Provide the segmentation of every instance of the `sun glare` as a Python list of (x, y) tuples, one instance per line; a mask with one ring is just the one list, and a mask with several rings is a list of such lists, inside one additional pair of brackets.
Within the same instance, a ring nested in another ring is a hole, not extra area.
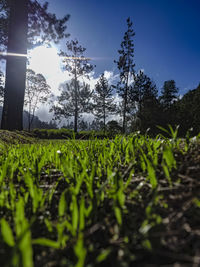
[(29, 57), (30, 55), (30, 63), (28, 67), (34, 70), (35, 72), (40, 73), (50, 78), (50, 77), (55, 75), (55, 73), (57, 73), (60, 68), (60, 66), (61, 60), (57, 53), (58, 52), (56, 48), (54, 47), (50, 47), (50, 48), (43, 46), (39, 46), (32, 50), (31, 51)]

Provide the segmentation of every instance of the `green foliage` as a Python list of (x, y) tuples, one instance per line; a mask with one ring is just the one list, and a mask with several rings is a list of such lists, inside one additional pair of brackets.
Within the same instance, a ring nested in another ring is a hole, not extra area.
[(8, 223), (5, 219), (2, 218), (1, 221), (1, 232), (4, 240), (9, 246), (13, 247), (15, 244), (14, 238), (12, 232), (12, 231)]

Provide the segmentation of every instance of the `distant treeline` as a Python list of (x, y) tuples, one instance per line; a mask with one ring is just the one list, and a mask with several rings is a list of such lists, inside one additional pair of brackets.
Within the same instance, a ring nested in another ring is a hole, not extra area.
[[(149, 96), (143, 92), (143, 96), (137, 96), (139, 103), (132, 101), (128, 102), (130, 114), (127, 119), (127, 133), (139, 131), (143, 134), (147, 132), (153, 136), (161, 132), (157, 126), (161, 126), (167, 129), (169, 124), (174, 128), (179, 125), (179, 136), (185, 136), (188, 130), (190, 130), (190, 134), (197, 135), (200, 131), (200, 84), (196, 89), (188, 91), (186, 94), (181, 97), (178, 95), (178, 91), (173, 80), (165, 82), (160, 96), (150, 94), (151, 90), (147, 85), (142, 89), (149, 92)], [(88, 131), (90, 130), (103, 131), (103, 130), (116, 133), (122, 132), (122, 121), (111, 120), (107, 122), (105, 128), (103, 122), (100, 120), (96, 119), (91, 122), (88, 122), (83, 119), (78, 121), (78, 127), (79, 131)], [(73, 130), (75, 125), (71, 122), (61, 128), (64, 128)], [(116, 113), (117, 115), (120, 111), (116, 109)], [(133, 113), (131, 116), (131, 108)]]

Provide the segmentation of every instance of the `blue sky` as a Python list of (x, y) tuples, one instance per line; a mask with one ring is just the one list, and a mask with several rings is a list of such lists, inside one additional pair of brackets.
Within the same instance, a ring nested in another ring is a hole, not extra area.
[(117, 72), (116, 64), (113, 61), (119, 57), (117, 51), (119, 48), (126, 28), (126, 20), (129, 15), (133, 22), (136, 35), (134, 39), (135, 49), (135, 70), (144, 69), (145, 73), (151, 77), (156, 83), (160, 90), (165, 80), (174, 79), (177, 85), (180, 89), (180, 94), (184, 94), (187, 90), (196, 88), (200, 81), (200, 0), (99, 0), (49, 0), (50, 6), (50, 10), (61, 16), (67, 13), (71, 15), (68, 25), (68, 31), (73, 39), (76, 37), (83, 46), (87, 48), (86, 56), (99, 58), (92, 63), (96, 64), (95, 74), (98, 75), (105, 70)]

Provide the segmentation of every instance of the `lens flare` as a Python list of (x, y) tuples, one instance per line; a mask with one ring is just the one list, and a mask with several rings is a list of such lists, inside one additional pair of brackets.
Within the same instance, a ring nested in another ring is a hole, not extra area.
[(74, 56), (63, 57), (61, 55), (61, 59), (62, 58), (65, 60), (65, 59), (68, 60), (90, 60), (93, 58), (79, 57), (72, 57)]
[(29, 55), (25, 54), (16, 53), (4, 52), (0, 52), (0, 55), (5, 56), (15, 56), (22, 57), (26, 57)]

